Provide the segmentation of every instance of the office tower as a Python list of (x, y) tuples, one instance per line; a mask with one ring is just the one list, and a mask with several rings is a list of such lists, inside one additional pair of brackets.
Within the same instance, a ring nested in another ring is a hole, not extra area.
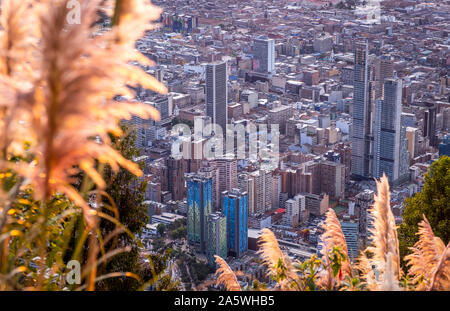
[[(391, 183), (396, 184), (404, 180), (409, 169), (409, 154), (407, 151), (406, 128), (401, 126), (401, 115), (402, 81), (399, 79), (385, 79), (384, 86), (384, 99), (377, 101), (375, 113), (374, 138), (374, 149), (373, 156), (374, 160), (373, 171), (373, 177), (380, 178), (385, 173)], [(407, 164), (408, 169), (404, 169)]]
[(285, 203), (285, 208), (286, 210), (284, 215), (283, 216), (283, 224), (286, 226), (294, 227), (298, 225), (300, 219), (300, 215), (302, 211), (305, 211), (306, 207), (306, 199), (304, 195), (299, 195), (298, 194), (294, 198), (286, 200)]
[(172, 116), (173, 113), (172, 98), (167, 96), (158, 96), (158, 97), (154, 99), (154, 105), (156, 109), (160, 112), (160, 116), (161, 120), (167, 119), (168, 117)]
[(291, 106), (282, 105), (280, 106), (269, 110), (267, 119), (269, 125), (276, 124), (280, 125), (279, 126), (279, 130), (281, 134), (285, 134), (286, 132), (286, 124), (287, 120), (293, 116), (293, 110)]
[(254, 209), (253, 213), (264, 213), (265, 211), (266, 201), (266, 197), (265, 190), (266, 192), (265, 181), (265, 172), (262, 170), (261, 170), (250, 173), (250, 177), (253, 179), (254, 183)]
[(218, 212), (216, 213), (212, 213), (207, 216), (207, 246), (206, 253), (209, 266), (215, 267), (215, 260), (214, 255), (218, 255), (222, 258), (227, 258), (227, 218), (223, 215)]
[(367, 228), (368, 230), (368, 209), (373, 205), (374, 201), (374, 191), (367, 189), (356, 195), (355, 199), (355, 214), (359, 220), (358, 229), (359, 227), (359, 233), (364, 243), (365, 243), (367, 239), (368, 233)]
[(429, 145), (435, 147), (437, 147), (436, 131), (436, 106), (432, 103), (426, 103), (427, 108), (426, 108), (424, 112), (423, 125), (423, 136), (428, 138), (429, 140)]
[(253, 177), (252, 177), (245, 173), (243, 173), (238, 175), (238, 187), (241, 192), (247, 192), (247, 197), (248, 213), (250, 214), (254, 214), (256, 209), (255, 206), (255, 201), (254, 197), (255, 191), (255, 185)]
[(185, 182), (184, 178), (185, 174), (189, 172), (189, 166), (187, 161), (183, 159), (178, 160), (171, 157), (167, 157), (165, 162), (166, 166), (166, 171), (164, 172), (167, 182), (163, 183), (167, 186), (162, 190), (166, 190), (172, 193), (172, 200), (181, 200), (186, 197), (186, 193)]
[(351, 168), (351, 172), (354, 176), (366, 178), (370, 177), (370, 143), (371, 126), (370, 121), (371, 117), (369, 101), (368, 78), (368, 47), (367, 43), (356, 43), (354, 55), (354, 85), (353, 108), (352, 153)]
[(382, 55), (378, 61), (377, 65), (376, 78), (377, 82), (376, 98), (383, 98), (383, 94), (384, 80), (386, 79), (393, 78), (394, 76), (394, 68), (393, 59), (391, 55), (385, 54), (387, 55)]
[(187, 199), (188, 203), (187, 222), (187, 230), (188, 242), (191, 244), (199, 245), (201, 253), (204, 253), (206, 249), (206, 239), (207, 241), (206, 226), (207, 217), (212, 211), (212, 178), (201, 174), (189, 173), (185, 175), (187, 187)]
[(327, 194), (315, 195), (317, 194), (302, 193), (305, 197), (305, 205), (312, 215), (319, 216), (320, 216), (324, 215), (327, 211), (329, 207), (329, 197)]
[(443, 138), (443, 142), (440, 144), (439, 145), (439, 157), (446, 156), (450, 157), (450, 136), (448, 135), (447, 135)]
[(226, 125), (228, 120), (227, 109), (228, 94), (227, 85), (227, 81), (228, 77), (227, 72), (227, 62), (216, 62), (206, 65), (206, 115), (211, 117), (212, 123), (220, 125), (222, 129), (222, 135), (225, 136), (226, 130)]
[(237, 160), (233, 154), (227, 154), (223, 156), (216, 159), (212, 161), (216, 166), (219, 172), (218, 175), (219, 179), (218, 180), (218, 185), (219, 193), (222, 193), (224, 191), (233, 189), (238, 187), (237, 178)]
[(267, 36), (262, 36), (255, 39), (254, 42), (254, 70), (258, 72), (269, 74), (274, 72), (275, 68), (275, 41), (266, 37)]
[(203, 174), (208, 177), (212, 177), (212, 197), (213, 211), (217, 211), (220, 205), (221, 197), (220, 199), (219, 182), (219, 171), (213, 162), (205, 162), (198, 172)]
[(333, 44), (333, 38), (331, 35), (327, 34), (322, 34), (315, 39), (313, 44), (314, 50), (314, 52), (319, 53), (324, 53), (332, 50)]
[(223, 199), (223, 212), (227, 219), (227, 236), (228, 250), (234, 257), (240, 257), (243, 253), (247, 251), (248, 228), (247, 211), (247, 192), (242, 192), (238, 189), (233, 189), (230, 191), (225, 191), (222, 193)]
[(359, 236), (358, 227), (358, 222), (351, 220), (349, 215), (345, 215), (343, 221), (340, 222), (342, 231), (344, 235), (346, 241), (348, 252), (348, 254), (351, 260), (355, 259), (357, 257), (358, 249)]
[(282, 183), (281, 175), (277, 173), (278, 174), (273, 173), (272, 176), (272, 180), (271, 199), (272, 199), (271, 206), (273, 208), (277, 208), (279, 207), (280, 199), (281, 187), (282, 187), (281, 183)]
[(414, 127), (406, 127), (406, 138), (408, 141), (408, 149), (410, 157), (411, 160), (417, 156), (418, 156), (419, 140), (419, 136), (418, 129)]

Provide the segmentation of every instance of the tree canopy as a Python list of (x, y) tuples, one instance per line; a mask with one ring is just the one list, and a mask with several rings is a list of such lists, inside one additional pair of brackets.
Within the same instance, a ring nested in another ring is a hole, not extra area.
[(445, 244), (449, 243), (450, 237), (450, 158), (446, 156), (442, 156), (439, 160), (432, 164), (430, 170), (425, 175), (425, 183), (422, 192), (416, 194), (412, 197), (405, 200), (405, 208), (403, 216), (403, 221), (399, 229), (401, 259), (409, 252), (408, 248), (413, 246), (418, 239), (417, 235), (419, 222), (423, 219), (423, 215), (425, 215), (433, 229), (434, 234), (442, 239)]

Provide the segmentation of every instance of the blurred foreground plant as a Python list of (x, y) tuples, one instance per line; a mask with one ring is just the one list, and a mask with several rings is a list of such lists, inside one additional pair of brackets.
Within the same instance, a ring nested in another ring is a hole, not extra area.
[[(288, 256), (282, 252), (275, 236), (269, 229), (263, 229), (260, 239), (260, 248), (258, 252), (267, 268), (267, 272), (274, 284), (273, 288), (277, 290), (349, 290), (353, 291), (366, 290), (382, 290), (386, 291), (401, 290), (450, 290), (450, 243), (445, 247), (444, 242), (435, 236), (426, 218), (420, 223), (419, 240), (412, 249), (412, 254), (405, 257), (409, 267), (409, 274), (403, 277), (400, 264), (399, 246), (395, 221), (390, 206), (390, 196), (388, 179), (384, 174), (377, 186), (378, 193), (372, 208), (368, 210), (369, 216), (373, 221), (373, 226), (370, 230), (372, 237), (372, 244), (364, 250), (353, 264), (349, 259), (346, 241), (339, 222), (334, 211), (329, 209), (323, 226), (325, 230), (321, 237), (321, 259), (314, 255), (308, 260), (301, 262), (297, 261), (293, 264)], [(217, 271), (218, 277), (217, 284), (222, 284), (229, 290), (231, 286), (236, 290), (237, 278), (222, 258), (216, 256), (216, 262), (222, 267)]]
[[(115, 217), (100, 211), (104, 208), (118, 212), (115, 204), (104, 191), (106, 185), (102, 177), (102, 169), (107, 163), (115, 173), (121, 166), (138, 176), (142, 174), (137, 164), (125, 158), (111, 146), (110, 134), (119, 137), (122, 133), (118, 123), (135, 115), (144, 118), (159, 119), (159, 113), (149, 105), (131, 102), (134, 96), (129, 87), (139, 85), (160, 93), (166, 92), (165, 87), (138, 67), (131, 65), (129, 61), (138, 61), (147, 65), (152, 63), (135, 50), (135, 41), (154, 26), (149, 22), (158, 19), (161, 11), (144, 0), (128, 0), (116, 1), (115, 23), (109, 30), (102, 31), (96, 26), (97, 12), (105, 6), (114, 6), (111, 1), (81, 0), (81, 24), (67, 25), (68, 0), (3, 0), (1, 4), (0, 59), (0, 289), (95, 289), (95, 283), (109, 277), (139, 277), (128, 272), (117, 272), (97, 277), (97, 267), (106, 262), (113, 256), (131, 250), (125, 246), (105, 250), (105, 245), (118, 234), (125, 233), (135, 240), (130, 231), (119, 222), (117, 212)], [(65, 280), (66, 264), (72, 258), (82, 263), (81, 284), (68, 285)], [(103, 237), (97, 225), (101, 218), (111, 222), (117, 229)], [(84, 172), (84, 178), (77, 191), (79, 172)], [(121, 102), (113, 100), (119, 96), (126, 99)]]

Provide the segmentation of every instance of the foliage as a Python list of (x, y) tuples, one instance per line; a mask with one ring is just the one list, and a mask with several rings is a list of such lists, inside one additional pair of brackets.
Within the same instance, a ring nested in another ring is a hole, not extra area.
[[(137, 176), (142, 174), (137, 164), (113, 148), (113, 138), (123, 134), (118, 121), (136, 116), (159, 119), (158, 111), (146, 104), (129, 102), (135, 96), (128, 87), (139, 85), (164, 94), (166, 88), (138, 67), (129, 63), (136, 60), (149, 65), (150, 61), (135, 50), (135, 42), (145, 31), (154, 28), (150, 22), (160, 17), (160, 10), (146, 1), (134, 0), (116, 2), (114, 23), (110, 29), (99, 32), (96, 11), (105, 9), (101, 0), (79, 0), (81, 9), (81, 22), (70, 25), (66, 23), (69, 10), (68, 0), (22, 0), (2, 0), (1, 4), (0, 31), (0, 241), (0, 289), (22, 289), (55, 290), (60, 289), (94, 290), (98, 282), (114, 277), (141, 278), (134, 273), (120, 271), (99, 275), (103, 264), (121, 253), (137, 251), (131, 247), (112, 242), (119, 239), (138, 242), (130, 230), (136, 230), (131, 223), (121, 225), (115, 201), (104, 191), (108, 188), (102, 174), (106, 165), (117, 174), (121, 166)], [(69, 270), (66, 264), (71, 258), (81, 263), (81, 284), (68, 284), (65, 277)], [(106, 221), (114, 228), (105, 237), (99, 225)], [(81, 172), (84, 176), (81, 183), (77, 184)], [(123, 102), (115, 101), (118, 97), (127, 99)], [(113, 215), (103, 210), (116, 211)]]
[(405, 210), (403, 216), (403, 221), (399, 229), (400, 251), (402, 258), (409, 253), (409, 248), (413, 246), (418, 240), (417, 232), (419, 224), (422, 220), (424, 215), (428, 219), (429, 223), (433, 229), (434, 234), (441, 239), (446, 244), (450, 242), (450, 206), (449, 202), (450, 194), (450, 158), (443, 155), (440, 159), (432, 164), (430, 170), (425, 175), (425, 182), (422, 191), (416, 194), (412, 197), (405, 200)]
[(166, 226), (163, 224), (161, 223), (157, 225), (157, 231), (158, 235), (162, 237), (162, 235), (163, 237), (166, 230)]
[[(142, 233), (143, 227), (147, 224), (149, 219), (146, 209), (143, 205), (146, 182), (138, 178), (134, 175), (124, 169), (120, 169), (117, 174), (113, 172), (110, 166), (106, 166), (103, 175), (107, 186), (106, 191), (115, 204), (116, 210), (112, 211), (105, 208), (104, 213), (114, 217), (116, 212), (119, 216), (118, 221), (128, 228), (134, 235), (138, 235)], [(128, 234), (121, 233), (106, 246), (123, 245), (131, 246), (131, 250), (125, 254), (119, 254), (104, 264), (102, 267), (104, 271), (109, 273), (123, 271), (129, 271), (141, 276), (142, 282), (129, 278), (112, 278), (99, 282), (97, 289), (106, 290), (137, 290), (144, 282), (148, 281), (141, 273), (141, 267), (138, 263), (140, 243), (135, 242)], [(139, 155), (139, 151), (135, 148), (135, 131), (122, 123), (121, 130), (125, 134), (118, 138), (111, 136), (111, 140), (114, 146), (125, 158), (130, 160)], [(111, 233), (115, 230), (115, 226), (109, 221), (102, 220), (99, 225), (100, 230), (104, 236)], [(103, 203), (108, 204), (107, 199), (105, 198)]]

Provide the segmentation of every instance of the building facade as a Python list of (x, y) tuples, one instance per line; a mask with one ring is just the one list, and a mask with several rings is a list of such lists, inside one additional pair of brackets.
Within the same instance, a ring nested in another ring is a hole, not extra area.
[(228, 119), (227, 105), (228, 97), (227, 81), (228, 77), (227, 72), (227, 66), (226, 62), (216, 62), (206, 65), (206, 115), (210, 117), (213, 124), (218, 124), (222, 129), (222, 135), (225, 135), (226, 126)]
[(247, 242), (248, 232), (248, 221), (247, 217), (248, 213), (247, 202), (247, 192), (242, 192), (238, 189), (233, 189), (230, 191), (225, 191), (222, 193), (223, 199), (223, 212), (227, 220), (227, 236), (228, 252), (234, 256), (239, 257), (248, 250)]
[(187, 190), (187, 201), (188, 205), (187, 216), (187, 237), (190, 244), (199, 246), (201, 252), (204, 253), (206, 249), (207, 240), (206, 227), (207, 217), (212, 211), (212, 177), (207, 177), (201, 174), (190, 173), (185, 175)]

